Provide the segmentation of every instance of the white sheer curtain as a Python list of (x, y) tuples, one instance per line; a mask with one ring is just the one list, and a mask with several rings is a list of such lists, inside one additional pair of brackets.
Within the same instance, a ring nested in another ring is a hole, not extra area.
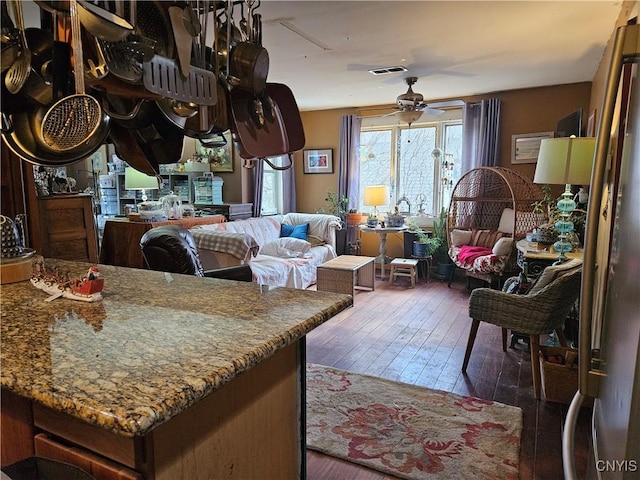
[(499, 166), (500, 140), (500, 121), (501, 101), (497, 98), (493, 98), (474, 103), (466, 103), (463, 109), (463, 123), (462, 160), (462, 174), (474, 168), (485, 166)]
[(359, 144), (361, 121), (359, 117), (355, 115), (345, 115), (341, 117), (339, 144), (338, 181), (338, 195), (340, 199), (343, 196), (349, 198), (349, 208), (357, 208), (359, 204)]

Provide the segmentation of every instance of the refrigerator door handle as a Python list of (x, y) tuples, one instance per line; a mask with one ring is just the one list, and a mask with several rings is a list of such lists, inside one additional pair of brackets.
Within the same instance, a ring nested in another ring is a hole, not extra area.
[(578, 480), (575, 465), (575, 450), (574, 446), (575, 442), (575, 429), (581, 406), (585, 397), (579, 390), (574, 396), (568, 410), (563, 432), (562, 447), (563, 468), (565, 480)]
[(610, 137), (617, 95), (624, 61), (637, 57), (640, 25), (626, 25), (618, 28), (615, 36), (604, 96), (596, 142), (594, 163), (592, 173), (589, 204), (586, 222), (587, 227), (584, 243), (582, 283), (580, 305), (579, 366), (579, 390), (582, 394), (597, 398), (600, 376), (590, 374), (592, 357), (592, 332), (594, 289), (596, 282), (596, 249), (600, 211), (604, 187), (608, 153), (610, 146)]

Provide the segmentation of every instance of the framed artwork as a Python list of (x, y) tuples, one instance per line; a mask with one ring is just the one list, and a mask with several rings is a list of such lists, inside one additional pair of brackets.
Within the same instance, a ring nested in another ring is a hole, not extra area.
[[(223, 132), (223, 135), (226, 141), (225, 145), (216, 146), (206, 146), (196, 139), (196, 154), (207, 157), (209, 160), (211, 171), (216, 172), (233, 172), (233, 143), (230, 131)], [(214, 137), (210, 142), (211, 143), (215, 142), (218, 139)]]
[(318, 174), (333, 173), (334, 169), (332, 155), (332, 149), (320, 149), (316, 150), (304, 150), (304, 174)]
[(512, 144), (511, 151), (512, 153), (511, 164), (537, 163), (538, 154), (540, 149), (541, 140), (555, 137), (554, 136), (554, 131), (537, 133), (512, 135)]

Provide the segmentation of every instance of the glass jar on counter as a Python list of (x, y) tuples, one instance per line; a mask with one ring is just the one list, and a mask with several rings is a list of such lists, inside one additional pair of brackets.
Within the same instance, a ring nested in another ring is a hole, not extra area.
[(166, 215), (168, 219), (182, 219), (182, 204), (179, 196), (175, 195), (171, 190), (168, 195), (161, 197), (160, 200), (162, 203), (162, 208)]

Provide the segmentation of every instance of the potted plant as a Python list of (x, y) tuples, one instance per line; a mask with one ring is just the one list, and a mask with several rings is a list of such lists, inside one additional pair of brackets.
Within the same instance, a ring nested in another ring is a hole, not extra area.
[(528, 235), (528, 240), (544, 244), (552, 244), (556, 241), (558, 236), (556, 231), (554, 225), (559, 216), (560, 212), (557, 206), (557, 201), (551, 195), (551, 189), (550, 185), (543, 185), (542, 190), (544, 196), (543, 199), (533, 204), (533, 212), (537, 214), (544, 215), (547, 219), (546, 223), (542, 224), (535, 228), (533, 232)]
[(408, 222), (409, 231), (416, 235), (416, 239), (413, 243), (412, 250), (412, 255), (415, 257), (427, 257), (434, 254), (437, 251), (441, 244), (441, 239), (429, 232), (423, 230), (414, 223), (412, 222)]
[(440, 240), (440, 244), (433, 254), (434, 259), (437, 263), (436, 270), (436, 275), (443, 278), (448, 278), (451, 273), (451, 270), (455, 267), (449, 255), (449, 245), (447, 231), (447, 210), (443, 207), (440, 212), (439, 216), (434, 221), (433, 226), (434, 236)]
[(349, 203), (349, 199), (344, 196), (341, 197), (335, 192), (328, 188), (325, 199), (326, 207), (322, 207), (315, 212), (329, 214), (339, 217), (343, 228), (336, 230), (336, 254), (341, 255), (347, 253), (347, 229), (345, 228), (347, 224), (346, 219)]
[(328, 188), (325, 199), (326, 207), (322, 207), (315, 212), (318, 213), (324, 213), (334, 215), (340, 218), (344, 226), (346, 222), (346, 215), (348, 210), (349, 200), (347, 197), (343, 196), (341, 197), (335, 192)]
[(378, 223), (378, 217), (373, 213), (369, 213), (367, 217), (366, 223), (368, 227), (376, 227)]
[(362, 214), (355, 209), (350, 209), (346, 215), (346, 221), (347, 225), (352, 226), (356, 226), (366, 222), (367, 215)]

